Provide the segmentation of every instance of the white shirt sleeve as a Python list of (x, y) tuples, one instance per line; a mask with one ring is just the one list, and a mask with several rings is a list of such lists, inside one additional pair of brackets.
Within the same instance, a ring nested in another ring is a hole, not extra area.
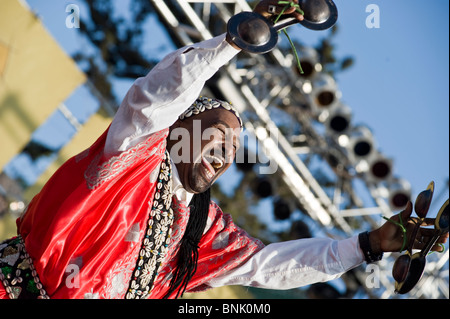
[(239, 285), (282, 290), (296, 288), (310, 284), (336, 279), (349, 270), (363, 263), (364, 257), (359, 246), (358, 235), (344, 240), (334, 240), (326, 238), (313, 238), (270, 244), (258, 252), (242, 265), (225, 274), (212, 279), (205, 284), (211, 287), (218, 287), (228, 285)]
[(145, 77), (137, 79), (127, 93), (109, 129), (105, 147), (105, 154), (112, 155), (127, 150), (145, 139), (151, 134), (160, 130), (170, 127), (185, 110), (198, 98), (205, 83), (209, 79), (224, 65), (230, 61), (239, 51), (231, 46), (225, 39), (225, 34), (215, 38), (182, 48), (168, 55), (153, 68)]

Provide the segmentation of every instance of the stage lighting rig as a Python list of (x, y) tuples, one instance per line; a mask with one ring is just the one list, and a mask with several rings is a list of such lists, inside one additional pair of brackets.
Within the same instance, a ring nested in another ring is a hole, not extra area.
[(348, 153), (349, 159), (354, 166), (358, 173), (362, 173), (366, 172), (369, 168), (368, 163), (374, 155), (376, 151), (375, 139), (371, 130), (367, 126), (359, 125), (352, 128), (348, 135), (342, 136), (342, 134), (339, 138), (339, 144), (345, 147)]
[(350, 130), (351, 126), (352, 116), (352, 112), (351, 108), (346, 105), (340, 103), (336, 105), (336, 106), (329, 110), (329, 113), (324, 123), (326, 133), (338, 139), (342, 134), (346, 134)]
[(368, 164), (368, 170), (365, 174), (368, 181), (376, 183), (386, 181), (392, 176), (393, 166), (393, 160), (385, 156), (380, 153), (377, 153), (369, 159)]
[(313, 48), (305, 46), (296, 46), (297, 51), (300, 58), (300, 62), (303, 72), (303, 74), (300, 73), (298, 67), (293, 60), (293, 70), (300, 78), (310, 80), (314, 79), (315, 76), (323, 71), (323, 65), (319, 62), (320, 60), (318, 52)]
[[(346, 236), (365, 230), (365, 226), (378, 224), (381, 214), (388, 215), (391, 210), (387, 201), (399, 206), (409, 194), (404, 189), (393, 184), (389, 174), (387, 180), (382, 183), (367, 183), (367, 177), (370, 173), (370, 163), (376, 160), (377, 149), (373, 135), (369, 128), (351, 125), (351, 113), (341, 110), (341, 94), (334, 79), (317, 60), (317, 52), (310, 47), (298, 52), (305, 72), (302, 76), (293, 71), (295, 65), (292, 51), (282, 52), (277, 44), (272, 51), (263, 55), (242, 53), (207, 84), (215, 88), (215, 92), (239, 107), (245, 123), (246, 131), (254, 135), (262, 145), (271, 163), (277, 164), (276, 174), (280, 175), (303, 212), (323, 231), (333, 236)], [(152, 5), (178, 47), (219, 35), (219, 29), (211, 25), (224, 26), (231, 17), (242, 11), (253, 11), (248, 2), (242, 0), (192, 1), (173, 1), (151, 0)], [(392, 295), (393, 287), (387, 279), (390, 275), (385, 270), (387, 266), (381, 263), (379, 277), (382, 283), (380, 289), (366, 289), (367, 295), (374, 298), (387, 298)], [(291, 115), (298, 123), (299, 131), (285, 133), (270, 112), (271, 107), (276, 107)], [(320, 184), (313, 172), (314, 164), (321, 164), (325, 161), (332, 164), (337, 176), (329, 186)], [(272, 178), (268, 181), (260, 180), (251, 186), (267, 191), (261, 195), (275, 198), (277, 189)], [(345, 130), (346, 122), (337, 118), (333, 121), (335, 115), (347, 115), (349, 126)], [(298, 135), (298, 139), (288, 139), (292, 135)], [(363, 279), (364, 272), (355, 271)]]
[(273, 190), (272, 181), (267, 177), (263, 176), (259, 176), (254, 179), (252, 183), (252, 187), (253, 193), (257, 195), (260, 198), (267, 198), (273, 195)]
[(388, 198), (388, 203), (393, 211), (398, 211), (404, 209), (406, 206), (408, 201), (411, 200), (412, 192), (410, 183), (406, 180), (398, 177), (394, 177), (389, 181), (388, 186), (389, 195)]
[(341, 93), (338, 89), (338, 87), (334, 79), (331, 75), (322, 72), (322, 73), (316, 75), (311, 82), (311, 92), (308, 96), (313, 115), (315, 117), (322, 123), (327, 116), (329, 111), (339, 103), (341, 97)]
[(292, 211), (290, 204), (285, 200), (282, 198), (278, 198), (274, 200), (273, 205), (273, 212), (276, 220), (286, 220), (290, 218)]

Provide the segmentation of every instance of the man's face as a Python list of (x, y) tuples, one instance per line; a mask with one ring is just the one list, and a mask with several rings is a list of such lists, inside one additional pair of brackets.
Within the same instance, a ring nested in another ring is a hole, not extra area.
[(168, 148), (172, 158), (177, 168), (180, 178), (182, 184), (187, 191), (193, 193), (201, 193), (207, 190), (231, 165), (235, 157), (239, 144), (240, 123), (233, 113), (219, 107), (218, 109), (208, 110), (194, 116), (175, 123), (171, 128), (171, 133), (168, 140)]

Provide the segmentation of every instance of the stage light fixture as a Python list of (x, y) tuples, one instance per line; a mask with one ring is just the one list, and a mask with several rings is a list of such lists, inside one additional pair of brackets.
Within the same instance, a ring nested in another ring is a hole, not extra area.
[[(349, 136), (347, 148), (350, 161), (355, 165), (358, 165), (361, 160), (365, 160), (368, 163), (374, 155), (376, 150), (375, 140), (373, 135), (370, 129), (366, 126), (359, 125), (361, 126), (356, 126), (351, 129)], [(365, 168), (368, 169), (369, 168), (368, 164), (365, 164)]]
[(276, 220), (286, 220), (290, 218), (291, 212), (291, 208), (288, 202), (281, 198), (279, 198), (274, 201), (273, 206), (273, 212)]
[(266, 198), (272, 196), (273, 192), (273, 189), (272, 184), (270, 179), (265, 177), (258, 177), (253, 180), (253, 184), (252, 187), (253, 191), (258, 197), (262, 198)]
[(292, 223), (289, 235), (291, 239), (291, 240), (295, 240), (305, 238), (311, 238), (312, 236), (311, 232), (307, 224), (301, 220), (297, 220)]
[(410, 201), (412, 196), (411, 185), (407, 180), (397, 177), (390, 180), (388, 187), (389, 194), (388, 201), (390, 208), (394, 211), (403, 210), (406, 206), (408, 201)]
[(325, 128), (328, 133), (334, 136), (339, 136), (346, 133), (350, 128), (352, 117), (352, 110), (347, 106), (341, 103), (339, 103), (329, 111), (329, 114), (327, 118), (324, 123)]
[(320, 73), (311, 81), (312, 87), (311, 94), (308, 95), (310, 105), (311, 105), (312, 112), (315, 117), (320, 118), (323, 112), (329, 112), (332, 108), (338, 104), (341, 97), (341, 94), (335, 81), (333, 77), (326, 73)]
[(369, 181), (377, 182), (386, 181), (391, 177), (393, 168), (393, 160), (386, 157), (382, 154), (378, 153), (371, 158), (368, 162), (369, 168), (367, 172), (367, 177)]
[(320, 58), (318, 53), (315, 49), (311, 47), (302, 46), (296, 48), (300, 57), (300, 62), (303, 72), (303, 74), (300, 73), (296, 63), (293, 63), (294, 69), (301, 78), (308, 79), (312, 79), (323, 70), (323, 66), (319, 61)]

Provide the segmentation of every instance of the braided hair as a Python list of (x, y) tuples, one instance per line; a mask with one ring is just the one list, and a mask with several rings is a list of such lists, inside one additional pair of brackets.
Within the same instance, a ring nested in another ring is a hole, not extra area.
[(168, 291), (163, 298), (166, 299), (176, 291), (176, 295), (175, 298), (181, 297), (184, 293), (190, 280), (192, 279), (197, 269), (199, 244), (207, 223), (210, 201), (210, 188), (207, 191), (194, 195), (190, 203), (190, 215), (185, 234), (181, 240), (181, 244), (178, 254), (177, 266), (173, 275)]

